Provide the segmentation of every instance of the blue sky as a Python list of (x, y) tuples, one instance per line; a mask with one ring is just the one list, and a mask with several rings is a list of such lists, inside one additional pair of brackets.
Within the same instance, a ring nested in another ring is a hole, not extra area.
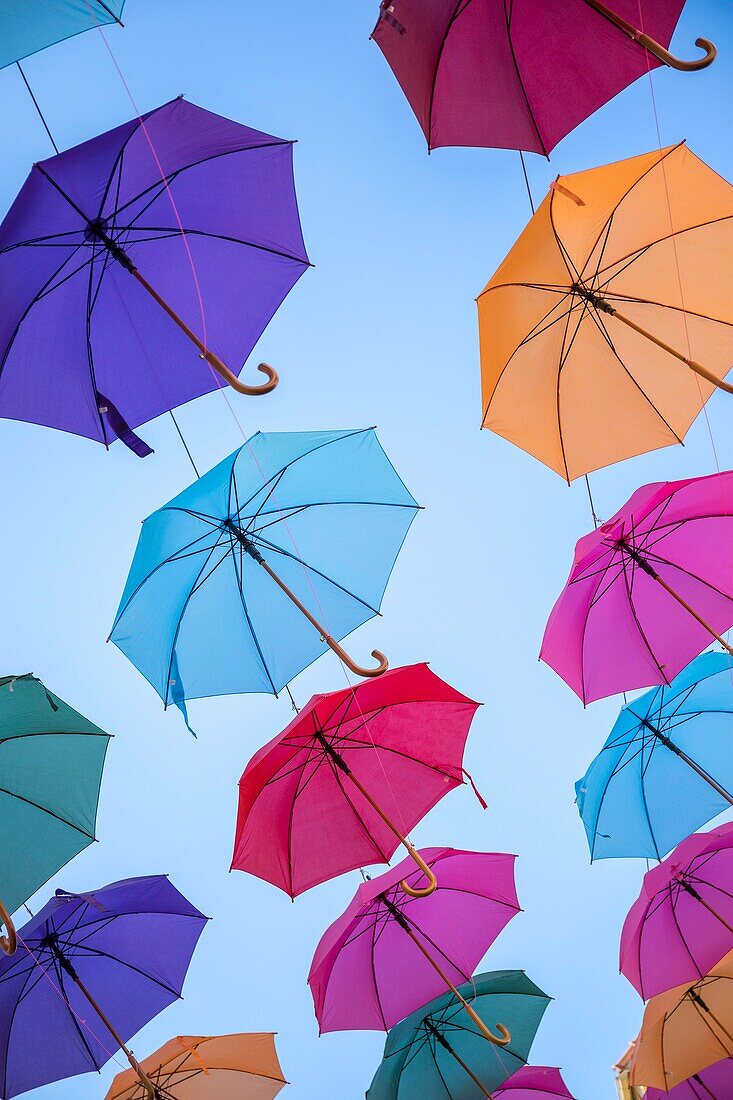
[[(561, 1066), (574, 1095), (589, 1100), (614, 1096), (610, 1067), (636, 1032), (642, 1004), (616, 968), (620, 927), (646, 867), (639, 860), (589, 864), (584, 834), (573, 803), (573, 784), (607, 736), (620, 700), (601, 701), (586, 709), (537, 657), (545, 620), (567, 573), (575, 540), (591, 526), (583, 481), (571, 487), (510, 444), (480, 429), (480, 402), (475, 298), (528, 219), (528, 206), (517, 153), (446, 149), (427, 157), (420, 130), (370, 34), (377, 0), (249, 1), (128, 0), (125, 31), (112, 27), (107, 38), (142, 110), (184, 93), (198, 104), (279, 136), (296, 138), (296, 175), (306, 242), (314, 263), (277, 314), (255, 353), (278, 366), (282, 385), (266, 399), (231, 398), (245, 431), (377, 426), (383, 445), (424, 510), (413, 526), (384, 600), (384, 618), (361, 628), (350, 642), (358, 656), (381, 647), (394, 665), (428, 659), (437, 673), (485, 704), (475, 722), (466, 762), (490, 806), (483, 812), (468, 788), (451, 793), (414, 832), (418, 844), (516, 852), (521, 914), (494, 945), (481, 968), (521, 967), (555, 999), (538, 1034), (532, 1061)], [(318, 1036), (306, 976), (318, 937), (347, 903), (360, 880), (357, 872), (315, 889), (294, 903), (263, 882), (229, 871), (238, 778), (251, 754), (291, 719), (288, 700), (257, 696), (201, 701), (190, 707), (196, 742), (114, 646), (105, 644), (143, 518), (189, 483), (192, 472), (169, 417), (143, 432), (157, 453), (148, 460), (38, 427), (3, 421), (0, 430), (4, 527), (0, 550), (3, 597), (2, 674), (30, 672), (116, 737), (108, 755), (96, 843), (58, 875), (52, 886), (84, 891), (132, 875), (167, 872), (182, 891), (212, 917), (188, 975), (184, 999), (146, 1027), (131, 1044), (140, 1057), (174, 1034), (273, 1029), (295, 1098), (362, 1096), (379, 1061), (384, 1037), (376, 1032)], [(663, 144), (683, 139), (718, 172), (733, 179), (730, 111), (733, 67), (733, 11), (728, 0), (689, 0), (674, 41), (679, 53), (689, 56), (700, 33), (717, 41), (720, 60), (700, 75), (657, 71), (653, 78)], [(69, 147), (132, 116), (130, 103), (98, 34), (94, 31), (28, 60), (25, 67), (60, 147)], [(597, 510), (605, 519), (643, 482), (707, 473), (719, 468), (733, 467), (732, 398), (717, 393), (692, 430), (685, 445), (628, 462), (592, 477)], [(554, 175), (648, 151), (658, 145), (648, 81), (634, 85), (563, 141), (548, 162), (527, 158), (533, 190), (540, 197)], [(48, 142), (15, 70), (0, 71), (1, 210), (6, 210), (33, 161), (50, 155)], [(220, 394), (181, 409), (180, 423), (200, 468), (207, 468), (241, 444), (241, 434)], [(38, 1091), (50, 1100), (84, 1100), (102, 1095), (117, 1065)], [(293, 682), (295, 699), (344, 686), (342, 669), (330, 654)]]

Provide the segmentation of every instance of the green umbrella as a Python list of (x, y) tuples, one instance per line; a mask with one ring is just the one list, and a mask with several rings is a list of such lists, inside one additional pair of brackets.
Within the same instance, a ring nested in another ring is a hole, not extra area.
[(480, 1100), (487, 1097), (520, 1067), (526, 1064), (535, 1034), (550, 1000), (523, 972), (511, 970), (479, 974), (458, 989), (491, 1030), (501, 1021), (511, 1033), (509, 1043), (502, 1047), (490, 1043), (466, 1015), (461, 1003), (450, 993), (439, 996), (392, 1028), (388, 1034), (383, 1059), (367, 1093), (367, 1100)]
[(7, 925), (9, 937), (0, 937), (1, 948), (11, 955), (15, 947), (15, 933), (9, 916), (32, 896), (49, 878), (95, 839), (95, 827), (102, 772), (110, 735), (104, 732), (52, 693), (35, 676), (27, 675), (0, 678), (0, 836), (0, 922)]

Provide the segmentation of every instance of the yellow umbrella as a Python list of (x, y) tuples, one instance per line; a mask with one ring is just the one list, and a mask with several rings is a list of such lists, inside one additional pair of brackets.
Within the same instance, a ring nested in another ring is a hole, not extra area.
[(273, 1100), (287, 1082), (281, 1070), (272, 1033), (246, 1033), (210, 1037), (198, 1036), (181, 1036), (172, 1039), (140, 1064), (150, 1083), (147, 1088), (132, 1069), (116, 1075), (105, 1100), (180, 1100)]
[(733, 361), (733, 188), (682, 144), (610, 165), (559, 178), (478, 300), (483, 398), (483, 426), (512, 441), (569, 481), (600, 467), (682, 440), (715, 385), (733, 391), (723, 380)]
[(690, 985), (683, 985), (653, 997), (647, 1004), (639, 1037), (636, 1044), (631, 1072), (631, 1084), (668, 1090), (720, 1060), (733, 1057), (733, 950), (707, 976)]

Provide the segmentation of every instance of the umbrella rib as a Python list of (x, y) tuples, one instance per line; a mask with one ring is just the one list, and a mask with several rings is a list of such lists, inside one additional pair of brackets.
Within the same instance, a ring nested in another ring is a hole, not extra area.
[(94, 841), (95, 837), (80, 826), (66, 819), (60, 815), (32, 800), (14, 792), (4, 787), (0, 787), (0, 793), (24, 803), (53, 818), (68, 827), (86, 837), (90, 842)]
[(7, 1026), (6, 1055), (3, 1061), (3, 1093), (7, 1094), (8, 1056), (10, 1048), (13, 1027), (19, 1006), (23, 999), (32, 977), (38, 977), (36, 971), (37, 965), (27, 946), (23, 943), (26, 953), (30, 960), (31, 964), (24, 977), (22, 987), (14, 1003)]
[[(294, 819), (295, 804), (301, 788), (306, 769), (310, 761), (316, 754), (309, 749), (304, 763), (297, 778), (294, 792), (290, 802), (288, 817), (287, 842), (287, 854), (288, 876), (290, 888), (290, 896), (294, 898), (293, 871), (292, 844), (292, 835)], [(311, 776), (317, 772), (317, 766), (311, 774)], [(315, 751), (315, 742), (312, 747)]]
[(631, 562), (631, 579), (629, 579), (626, 559), (622, 556), (621, 562), (622, 566), (622, 570), (621, 574), (624, 580), (624, 587), (626, 594), (629, 608), (631, 612), (639, 634), (643, 642), (659, 672), (664, 682), (669, 684), (669, 679), (656, 657), (650, 645), (637, 615), (632, 596), (631, 589), (636, 568), (635, 563)]
[[(513, 66), (531, 124), (537, 138), (541, 146), (541, 153), (549, 159), (549, 153), (544, 140), (542, 136), (525, 88), (514, 46), (511, 30), (511, 16), (508, 6), (504, 2), (504, 10), (507, 39), (511, 54)], [(533, 205), (530, 196), (530, 207)]]
[(432, 1035), (428, 1041), (427, 1046), (432, 1058), (436, 1072), (441, 1083), (449, 1100), (454, 1100), (453, 1094), (450, 1091), (438, 1063), (437, 1054), (437, 1041)]
[[(66, 1005), (71, 1020), (75, 1029), (79, 1036), (86, 1051), (93, 1068), (100, 1071), (104, 1063), (100, 1064), (94, 1054), (84, 1034), (76, 1013), (72, 1008), (65, 988), (64, 979), (64, 974), (57, 961), (54, 957), (52, 964), (58, 983), (57, 989), (61, 994)], [(103, 1045), (94, 1033), (89, 1029), (92, 1036), (104, 1049)], [(108, 1057), (113, 1057), (111, 1052)]]
[[(334, 778), (345, 799), (352, 811), (365, 836), (379, 856), (379, 860), (388, 863), (390, 858), (385, 852), (381, 850), (375, 839), (372, 836), (366, 824), (346, 789), (337, 768), (332, 760), (328, 758), (327, 763)], [(399, 842), (396, 842), (396, 848)]]
[[(600, 820), (606, 796), (610, 788), (611, 783), (616, 776), (628, 765), (629, 765), (636, 759), (643, 748), (643, 740), (642, 742), (642, 749), (636, 750), (633, 756), (625, 760), (626, 753), (626, 749), (630, 747), (629, 745), (624, 746), (624, 751), (620, 759), (614, 766), (606, 778), (598, 801), (598, 805), (593, 826), (593, 839), (590, 847), (591, 863), (595, 856), (596, 843), (598, 835), (605, 836), (599, 832)], [(653, 835), (651, 840), (655, 841)], [(636, 742), (632, 741), (631, 746)], [(604, 750), (608, 747), (609, 746), (604, 746)]]
[(684, 307), (651, 299), (642, 298), (611, 291), (603, 296), (618, 302), (633, 304), (650, 305), (663, 309), (704, 320), (727, 327), (733, 327), (733, 322)]
[[(251, 241), (202, 230), (183, 228), (183, 232), (173, 227), (164, 227), (146, 226), (142, 227), (145, 231), (166, 233), (171, 237), (201, 237), (241, 245), (249, 248), (292, 261), (306, 267), (310, 266), (308, 262), (299, 257), (285, 251), (261, 244), (257, 244)], [(123, 232), (131, 227), (123, 226), (119, 229)], [(145, 241), (138, 241), (134, 244), (143, 245)]]
[(561, 374), (569, 356), (574, 342), (577, 337), (589, 303), (584, 301), (575, 330), (568, 343), (567, 339), (570, 326), (570, 319), (572, 315), (572, 308), (568, 312), (565, 327), (563, 333), (557, 370), (556, 387), (556, 412), (560, 446), (563, 464), (565, 471), (566, 480), (570, 483), (570, 479), (562, 425), (561, 402)]
[[(247, 625), (262, 665), (272, 688), (272, 692), (277, 696), (278, 692), (276, 688), (254, 627), (244, 593), (243, 580), (243, 548), (235, 541), (232, 533), (228, 531), (230, 546), (229, 551), (232, 556), (236, 581), (242, 607)], [(240, 555), (239, 567), (237, 561), (237, 550)]]
[[(672, 230), (668, 233), (618, 258), (604, 268), (599, 266), (596, 272), (596, 276), (605, 274), (610, 271), (618, 264), (624, 264), (624, 271), (648, 251), (667, 241), (675, 239), (689, 233), (731, 220), (732, 215), (726, 215), (718, 218), (714, 218), (704, 222), (689, 226), (679, 230)], [(614, 272), (603, 285), (607, 285), (623, 272)]]
[[(81, 950), (74, 953), (76, 957), (80, 956), (85, 957), (106, 958), (127, 970), (139, 975), (178, 999), (182, 999), (180, 992), (142, 969), (108, 952), (84, 944)], [(59, 939), (59, 942), (68, 947), (75, 947), (80, 946), (73, 941), (67, 943)]]
[(658, 565), (664, 565), (698, 582), (716, 594), (727, 600), (731, 601), (731, 594), (723, 591), (718, 588), (711, 582), (685, 568), (679, 564), (668, 559), (656, 553), (646, 551), (646, 559)]
[(464, 9), (470, 4), (471, 0), (457, 0), (445, 27), (437, 53), (431, 84), (428, 111), (427, 141), (429, 152), (432, 147), (432, 120), (436, 84), (439, 70), (447, 40), (454, 23), (461, 12), (461, 5), (464, 4)]
[(353, 599), (375, 615), (379, 614), (378, 609), (373, 607), (360, 597), (307, 562), (302, 558), (267, 540), (258, 535), (256, 541), (277, 554), (299, 563), (305, 569), (315, 574), (328, 583)]

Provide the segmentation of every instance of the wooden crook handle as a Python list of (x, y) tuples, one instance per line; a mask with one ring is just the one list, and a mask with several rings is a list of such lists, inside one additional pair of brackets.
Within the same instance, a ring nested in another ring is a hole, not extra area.
[(213, 352), (207, 351), (202, 353), (202, 356), (209, 364), (237, 393), (254, 396), (267, 394), (277, 387), (279, 380), (278, 372), (267, 363), (260, 363), (257, 369), (266, 376), (268, 381), (259, 386), (252, 386), (242, 382)]
[(352, 672), (361, 677), (377, 677), (387, 671), (389, 667), (388, 661), (384, 654), (377, 650), (372, 650), (372, 655), (377, 662), (376, 667), (370, 668), (365, 668), (357, 664), (346, 652), (340, 644), (333, 639), (330, 635), (324, 634), (323, 636), (324, 640), (329, 647), (343, 662)]
[(704, 57), (691, 61), (685, 61), (676, 57), (652, 38), (642, 32), (637, 35), (637, 42), (668, 66), (679, 71), (698, 71), (710, 66), (717, 56), (717, 47), (709, 40), (699, 36), (695, 42), (696, 46), (705, 51)]
[(17, 936), (14, 924), (7, 910), (0, 900), (0, 924), (4, 924), (7, 930), (7, 936), (0, 936), (0, 947), (5, 954), (9, 956), (14, 954), (17, 948)]
[(411, 857), (428, 881), (427, 885), (423, 887), (413, 887), (408, 884), (406, 880), (402, 880), (399, 885), (402, 891), (411, 898), (421, 898), (429, 896), (436, 890), (438, 883), (437, 878), (432, 870), (423, 859), (417, 850), (403, 841)]
[(486, 1039), (494, 1045), (505, 1047), (511, 1042), (511, 1034), (507, 1028), (501, 1023), (497, 1024), (498, 1036), (494, 1034), (488, 1026), (465, 999), (461, 997), (464, 1009)]

